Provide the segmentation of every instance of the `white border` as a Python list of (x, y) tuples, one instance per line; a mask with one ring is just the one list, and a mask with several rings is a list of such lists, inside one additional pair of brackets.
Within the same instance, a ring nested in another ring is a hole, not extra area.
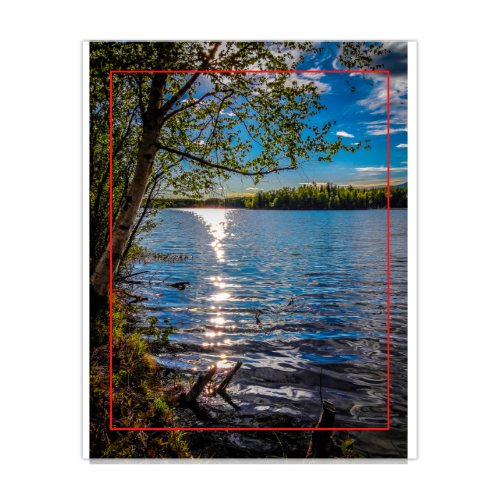
[[(408, 416), (408, 459), (417, 459), (417, 310), (417, 172), (417, 41), (410, 41), (408, 45), (408, 187), (409, 194), (408, 205), (408, 358), (408, 390), (407, 394)], [(83, 223), (82, 228), (83, 254), (82, 277), (83, 288), (82, 349), (83, 360), (82, 381), (82, 458), (89, 459), (89, 439), (88, 424), (90, 416), (89, 411), (88, 385), (89, 381), (89, 287), (87, 286), (89, 273), (89, 250), (88, 246), (89, 224), (88, 197), (89, 189), (89, 136), (88, 132), (89, 116), (90, 79), (89, 70), (89, 42), (85, 41), (82, 47), (82, 145), (82, 171), (83, 175), (82, 186), (83, 191), (82, 202)]]
[(410, 41), (408, 45), (408, 159), (408, 237), (407, 241), (408, 283), (408, 387), (407, 395), (408, 419), (408, 458), (417, 459), (417, 399), (418, 395), (417, 378), (417, 229), (417, 136), (418, 131), (417, 120), (417, 41)]
[(83, 192), (82, 203), (83, 258), (82, 273), (83, 295), (83, 311), (82, 326), (83, 330), (82, 341), (83, 368), (82, 373), (83, 380), (82, 381), (83, 417), (82, 428), (82, 458), (89, 459), (89, 429), (88, 424), (90, 420), (88, 391), (89, 391), (89, 311), (89, 288), (88, 284), (89, 274), (89, 247), (88, 243), (89, 235), (89, 211), (88, 207), (89, 185), (89, 130), (88, 130), (90, 118), (89, 113), (90, 82), (89, 65), (89, 41), (84, 41), (82, 48), (82, 88), (83, 92), (82, 105), (82, 138), (83, 142), (82, 157), (82, 170), (83, 174), (82, 185)]

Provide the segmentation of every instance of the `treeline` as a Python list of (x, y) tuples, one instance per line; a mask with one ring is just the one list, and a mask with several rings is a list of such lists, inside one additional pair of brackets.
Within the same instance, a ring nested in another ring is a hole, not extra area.
[[(209, 208), (245, 208), (245, 197), (229, 197), (224, 199), (214, 198), (209, 198), (205, 200), (195, 199), (174, 199), (158, 198), (150, 202), (151, 206), (156, 209), (175, 208), (191, 208), (195, 207), (202, 208), (206, 207)], [(145, 205), (146, 201), (143, 201), (143, 206)]]
[[(272, 190), (268, 192), (260, 192), (252, 197), (245, 198), (245, 207), (251, 209), (270, 209), (293, 210), (315, 209), (334, 210), (369, 209), (379, 209), (387, 207), (387, 188), (370, 188), (362, 189), (351, 187), (341, 187), (330, 183), (322, 185), (311, 185), (294, 188), (287, 187), (277, 190)], [(392, 187), (390, 191), (390, 208), (407, 208), (407, 187)]]
[[(383, 209), (387, 207), (387, 188), (355, 188), (351, 186), (342, 187), (329, 183), (324, 185), (312, 185), (295, 188), (287, 187), (267, 192), (260, 192), (254, 196), (219, 198), (210, 198), (205, 200), (185, 199), (171, 199), (159, 198), (154, 200), (150, 203), (154, 209), (195, 207), (204, 208), (238, 208), (261, 209), (300, 210), (324, 210)], [(392, 187), (390, 191), (390, 208), (407, 208), (407, 187)]]

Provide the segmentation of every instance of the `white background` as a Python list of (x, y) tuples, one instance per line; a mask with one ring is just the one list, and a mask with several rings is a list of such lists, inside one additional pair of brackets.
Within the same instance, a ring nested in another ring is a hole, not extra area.
[[(1, 363), (2, 487), (6, 498), (143, 498), (149, 496), (232, 496), (240, 498), (314, 498), (320, 495), (349, 498), (491, 498), (498, 490), (495, 476), (499, 466), (498, 409), (499, 307), (499, 163), (496, 152), (498, 137), (498, 66), (494, 49), (495, 16), (490, 2), (478, 1), (466, 8), (447, 2), (260, 2), (113, 2), (75, 3), (59, 1), (12, 3), (2, 8), (2, 76), (0, 80), (2, 101), (1, 197), (2, 209), (2, 358)], [(122, 39), (199, 39), (418, 40), (419, 125), (418, 316), (419, 350), (419, 458), (404, 465), (362, 465), (355, 467), (272, 465), (216, 465), (194, 468), (170, 464), (165, 468), (131, 465), (92, 466), (81, 458), (82, 242), (82, 176), (81, 57), (83, 40)]]

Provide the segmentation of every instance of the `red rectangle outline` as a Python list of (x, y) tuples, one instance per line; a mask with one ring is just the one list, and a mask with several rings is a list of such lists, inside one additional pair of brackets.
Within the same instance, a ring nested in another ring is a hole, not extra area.
[(110, 293), (110, 419), (110, 430), (133, 430), (138, 431), (157, 430), (195, 430), (242, 431), (265, 430), (281, 430), (312, 431), (318, 428), (113, 428), (112, 423), (112, 285), (113, 281), (112, 264), (112, 105), (112, 73), (378, 73), (387, 75), (387, 427), (383, 428), (326, 428), (321, 430), (390, 430), (390, 424), (390, 205), (390, 79), (390, 71), (357, 71), (337, 70), (281, 71), (260, 71), (256, 70), (242, 71), (199, 71), (191, 70), (175, 71), (165, 70), (161, 71), (135, 70), (116, 70), (110, 72)]

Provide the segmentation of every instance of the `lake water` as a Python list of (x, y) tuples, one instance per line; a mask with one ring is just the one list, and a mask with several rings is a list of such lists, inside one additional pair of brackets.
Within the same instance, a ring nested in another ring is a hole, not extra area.
[[(183, 348), (159, 357), (162, 363), (195, 373), (215, 363), (222, 368), (232, 366), (239, 358), (244, 362), (227, 391), (239, 408), (240, 427), (250, 426), (255, 415), (283, 415), (294, 417), (302, 427), (315, 427), (320, 411), (320, 382), (323, 399), (331, 400), (337, 408), (336, 426), (350, 428), (385, 428), (387, 424), (387, 325), (387, 214), (385, 210), (361, 211), (265, 211), (210, 209), (168, 209), (161, 212), (162, 223), (143, 240), (142, 245), (157, 251), (190, 254), (194, 259), (172, 266), (164, 265), (154, 277), (152, 288), (137, 288), (138, 292), (148, 296), (149, 315), (157, 316), (160, 321), (167, 318), (179, 329), (170, 342)], [(380, 455), (395, 453), (393, 448), (406, 455), (407, 374), (407, 210), (392, 210), (391, 214), (390, 371), (390, 431), (373, 431), (363, 439), (377, 448)], [(160, 284), (168, 277), (168, 282), (189, 281), (190, 285), (183, 291)], [(193, 421), (189, 425), (204, 427), (206, 423)], [(218, 397), (218, 403), (235, 412)], [(160, 265), (151, 263), (150, 268), (156, 270)]]

